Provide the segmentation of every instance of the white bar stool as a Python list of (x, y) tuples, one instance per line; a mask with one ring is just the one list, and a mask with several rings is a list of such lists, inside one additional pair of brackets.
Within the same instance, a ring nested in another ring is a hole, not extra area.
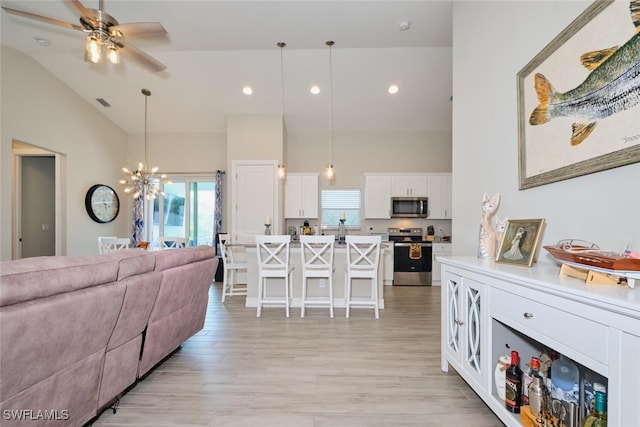
[[(378, 279), (378, 269), (380, 254), (381, 236), (350, 236), (346, 236), (347, 262), (345, 269), (346, 301), (346, 318), (349, 318), (350, 310), (351, 306), (373, 306), (376, 320), (379, 318)], [(369, 279), (371, 282), (371, 297), (366, 299), (360, 298), (354, 299), (352, 295), (352, 279)]]
[[(333, 291), (332, 277), (334, 269), (334, 248), (335, 236), (331, 235), (321, 236), (314, 236), (302, 235), (300, 237), (302, 264), (302, 288), (301, 317), (305, 317), (305, 305), (328, 305), (330, 309), (330, 317), (334, 318)], [(328, 285), (328, 301), (326, 298), (318, 299), (318, 297), (310, 298), (307, 296), (308, 278), (314, 278), (327, 279)]]
[[(289, 317), (293, 266), (289, 266), (289, 253), (290, 235), (256, 235), (258, 271), (257, 317), (261, 317), (261, 312), (263, 305), (269, 305), (274, 304), (279, 305), (284, 304), (286, 311), (286, 317)], [(267, 286), (267, 279), (273, 279), (275, 278), (284, 280), (284, 296), (268, 297)]]
[(170, 249), (183, 248), (188, 246), (189, 240), (188, 238), (182, 237), (160, 236), (159, 239), (159, 248), (163, 250), (166, 249)]
[(247, 262), (239, 262), (235, 260), (233, 250), (226, 245), (230, 242), (230, 234), (218, 234), (219, 249), (223, 264), (223, 284), (221, 302), (225, 302), (226, 296), (241, 295), (247, 296), (247, 284), (241, 285), (237, 282), (237, 272), (247, 272), (248, 264)]

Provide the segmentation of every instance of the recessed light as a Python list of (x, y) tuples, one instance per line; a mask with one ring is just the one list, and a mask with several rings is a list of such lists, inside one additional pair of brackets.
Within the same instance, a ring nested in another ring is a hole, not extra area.
[(242, 90), (245, 95), (252, 95), (253, 91), (251, 87), (249, 86), (244, 86)]
[(396, 84), (389, 86), (388, 91), (388, 93), (392, 94), (396, 94), (399, 90), (399, 88)]
[(50, 40), (44, 38), (38, 37), (34, 37), (35, 41), (41, 46), (48, 47), (50, 46)]
[(408, 21), (403, 21), (399, 23), (397, 27), (399, 31), (406, 31), (410, 29), (411, 23)]
[(315, 85), (311, 87), (310, 92), (315, 95), (319, 94), (320, 92), (320, 90), (319, 86)]

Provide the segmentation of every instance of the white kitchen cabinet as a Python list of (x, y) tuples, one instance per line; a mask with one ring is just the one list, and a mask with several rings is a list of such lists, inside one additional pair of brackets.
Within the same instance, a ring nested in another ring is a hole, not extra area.
[(451, 243), (435, 242), (432, 245), (432, 283), (435, 285), (440, 285), (442, 275), (441, 274), (441, 265), (437, 258), (439, 256), (450, 256), (452, 251), (451, 247)]
[(452, 219), (451, 204), (451, 193), (452, 189), (451, 184), (451, 174), (435, 174), (428, 177), (428, 210), (430, 219)]
[[(545, 350), (557, 351), (575, 362), (582, 373), (592, 371), (607, 379), (608, 425), (614, 427), (640, 426), (640, 408), (637, 401), (640, 372), (637, 368), (637, 356), (640, 352), (640, 308), (635, 289), (620, 286), (588, 285), (582, 280), (558, 276), (560, 268), (557, 264), (538, 264), (528, 269), (471, 257), (449, 257), (439, 258), (443, 265), (441, 367), (445, 373), (452, 366), (506, 426), (512, 427), (521, 426), (519, 416), (506, 411), (504, 401), (498, 397), (492, 372), (499, 357), (513, 350), (519, 351), (521, 361), (525, 361)], [(476, 330), (472, 319), (476, 314), (473, 299), (478, 296)], [(474, 334), (478, 334), (479, 342), (478, 352), (474, 350)], [(478, 290), (477, 294), (467, 292), (474, 289)]]
[(364, 217), (368, 219), (390, 219), (390, 209), (391, 205), (390, 201), (391, 197), (391, 176), (387, 175), (365, 175), (365, 208)]
[(441, 325), (442, 329), (441, 334), (443, 356), (474, 389), (485, 387), (488, 376), (488, 368), (484, 362), (487, 356), (488, 328), (490, 324), (485, 300), (486, 286), (468, 278), (451, 273), (446, 273), (442, 285), (441, 295), (442, 313)]
[(426, 197), (428, 194), (428, 176), (423, 174), (417, 174), (415, 175), (395, 175), (391, 177), (392, 195), (394, 197)]
[(318, 174), (288, 173), (285, 180), (285, 206), (284, 210), (285, 218), (311, 219), (318, 218)]

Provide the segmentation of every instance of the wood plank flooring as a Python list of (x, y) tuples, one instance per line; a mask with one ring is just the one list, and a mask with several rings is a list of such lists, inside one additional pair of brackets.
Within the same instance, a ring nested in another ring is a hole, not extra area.
[(122, 398), (117, 413), (105, 411), (93, 425), (103, 426), (328, 427), (414, 427), (503, 426), (499, 420), (452, 369), (446, 374), (440, 371), (440, 287), (384, 287), (385, 308), (376, 322), (370, 308), (353, 309), (349, 319), (344, 318), (344, 308), (335, 310), (335, 319), (329, 319), (328, 308), (308, 308), (302, 320), (299, 309), (292, 309), (290, 319), (285, 318), (284, 308), (270, 307), (263, 309), (262, 318), (256, 318), (256, 309), (244, 308), (245, 297), (234, 296), (221, 305), (221, 283), (212, 285), (205, 327)]

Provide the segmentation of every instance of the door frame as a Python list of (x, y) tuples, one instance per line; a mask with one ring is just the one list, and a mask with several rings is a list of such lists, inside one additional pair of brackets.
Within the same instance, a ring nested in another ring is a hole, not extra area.
[(66, 198), (63, 189), (64, 178), (66, 175), (66, 159), (64, 155), (33, 146), (30, 148), (24, 147), (16, 148), (12, 148), (13, 179), (12, 192), (12, 242), (11, 247), (12, 259), (22, 259), (21, 230), (22, 224), (21, 220), (22, 208), (22, 161), (24, 157), (39, 156), (54, 157), (55, 165), (55, 181), (54, 185), (55, 191), (55, 256), (66, 255), (66, 231), (64, 219), (65, 213)]

